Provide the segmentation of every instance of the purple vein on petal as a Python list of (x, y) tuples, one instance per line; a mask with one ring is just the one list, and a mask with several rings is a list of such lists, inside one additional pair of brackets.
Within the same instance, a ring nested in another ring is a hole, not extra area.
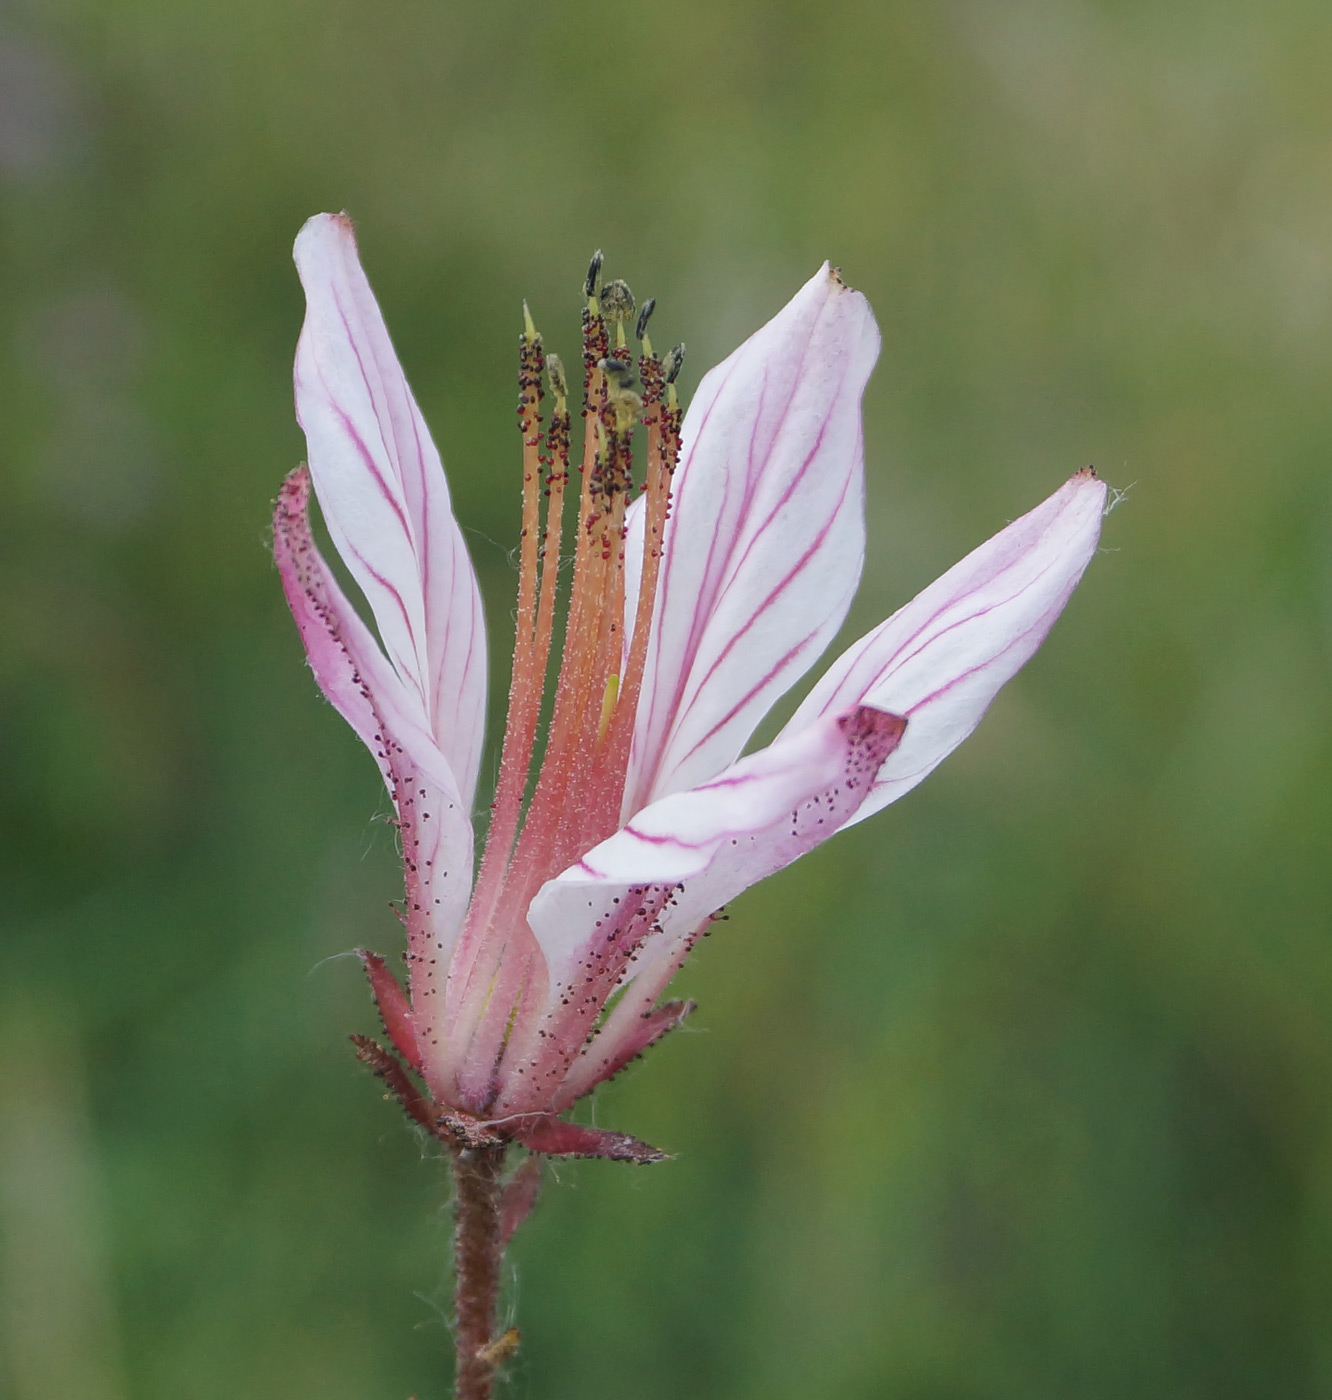
[[(836, 521), (840, 518), (851, 481), (848, 477), (834, 510), (802, 556), (768, 593), (743, 624), (732, 634), (693, 689), (692, 697), (676, 715), (676, 726), (693, 711), (707, 683), (728, 659), (739, 643), (800, 577), (821, 550)], [(682, 757), (680, 761), (692, 755), (727, 725), (816, 640), (820, 628), (815, 628), (784, 653), (754, 685), (739, 698), (705, 734), (700, 737)], [(721, 597), (726, 597), (744, 561), (743, 557), (723, 589)], [(790, 488), (783, 495), (783, 503), (789, 498)], [(757, 534), (746, 549), (747, 556)]]
[[(743, 720), (773, 687), (789, 681), (817, 655), (819, 635), (849, 602), (851, 589), (833, 588), (836, 605), (775, 662), (762, 657), (763, 680), (736, 699), (725, 679), (745, 643), (779, 603), (789, 608), (803, 595), (796, 586), (843, 515), (863, 457), (859, 428), (849, 432), (842, 489), (813, 543), (773, 586), (761, 578), (777, 559), (765, 560), (784, 512), (790, 515), (811, 485), (813, 467), (830, 453), (829, 420), (846, 412), (852, 367), (863, 366), (872, 320), (856, 306), (848, 320), (836, 311), (843, 292), (823, 285), (821, 301), (807, 321), (775, 348), (763, 343), (742, 348), (711, 395), (682, 464), (679, 505), (666, 546), (672, 558), (681, 556), (696, 525), (688, 509), (691, 472), (701, 471), (712, 413), (736, 392), (729, 387), (733, 375), (747, 371), (755, 382), (748, 391), (759, 404), (743, 411), (749, 430), (743, 469), (722, 472), (710, 518), (723, 523), (704, 534), (706, 554), (698, 565), (664, 569), (656, 614), (651, 683), (636, 745), (634, 781), (627, 803), (669, 790), (689, 774), (704, 776), (712, 756), (723, 765), (744, 745)], [(791, 389), (768, 422), (765, 407), (774, 387), (769, 357), (779, 356)], [(803, 420), (796, 440), (812, 431), (798, 464), (788, 463), (791, 415), (799, 411)], [(741, 623), (726, 616), (756, 584), (767, 592)], [(776, 497), (763, 503), (761, 518), (754, 518), (771, 460), (779, 459)], [(691, 715), (707, 722), (708, 733), (697, 739), (684, 733)], [(729, 727), (737, 740), (732, 751), (711, 753)], [(849, 355), (832, 354), (843, 336), (854, 349)], [(684, 625), (673, 630), (664, 621), (678, 612)], [(713, 724), (703, 708), (726, 712)], [(705, 452), (727, 451), (724, 437)], [(817, 373), (810, 364), (817, 347), (821, 355)], [(676, 600), (676, 590), (688, 585), (689, 596)]]
[[(428, 503), (431, 489), (426, 472), (426, 455), (422, 441), (420, 416), (396, 360), (386, 369), (380, 358), (374, 331), (369, 329), (377, 315), (377, 308), (356, 309), (357, 320), (364, 328), (363, 338), (355, 334), (338, 292), (335, 288), (332, 294), (372, 404), (386, 454), (396, 470), (400, 486), (406, 489), (408, 457), (415, 463), (415, 475), (419, 491), (420, 509), (413, 520), (398, 512), (412, 548), (424, 597), (429, 600), (430, 558), (431, 541)], [(405, 413), (411, 429), (414, 451), (404, 455), (399, 419)], [(359, 347), (361, 338), (366, 339), (375, 371), (375, 383), (371, 380)], [(386, 425), (392, 442), (383, 437)]]

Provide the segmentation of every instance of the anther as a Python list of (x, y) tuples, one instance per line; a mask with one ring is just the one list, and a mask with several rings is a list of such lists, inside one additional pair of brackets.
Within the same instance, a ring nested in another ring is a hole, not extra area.
[(635, 309), (635, 300), (627, 283), (620, 279), (616, 279), (603, 286), (600, 297), (600, 306), (604, 319), (615, 328), (615, 347), (618, 352), (626, 348), (626, 326), (632, 322)]
[(629, 364), (617, 358), (604, 358), (598, 361), (598, 368), (610, 379), (616, 381), (617, 387), (623, 389), (631, 386), (631, 372)]
[(641, 420), (643, 409), (643, 400), (635, 391), (624, 385), (611, 386), (608, 396), (608, 405), (614, 414), (616, 431), (621, 434), (627, 433)]
[(655, 298), (649, 298), (643, 304), (639, 312), (635, 330), (636, 338), (641, 341), (645, 339), (646, 329), (649, 320), (655, 308)]
[(632, 388), (632, 374), (628, 362), (613, 358), (604, 358), (598, 361), (598, 367), (605, 377), (607, 385), (607, 406), (613, 411), (616, 430), (621, 433), (628, 431), (640, 421), (643, 406), (642, 399)]
[(681, 342), (672, 348), (663, 359), (663, 370), (666, 382), (670, 385), (674, 383), (683, 364), (686, 350), (685, 344)]
[(627, 283), (621, 279), (615, 279), (605, 285), (601, 290), (600, 301), (603, 317), (618, 326), (628, 322), (633, 316), (635, 308), (635, 300)]
[(524, 339), (528, 341), (536, 341), (540, 339), (527, 303), (524, 299), (522, 306), (524, 322)]
[(592, 255), (585, 281), (584, 293), (589, 299), (597, 296), (600, 275), (604, 259), (603, 251), (599, 249)]
[(557, 399), (562, 401), (567, 399), (567, 382), (562, 361), (559, 355), (553, 352), (546, 355), (545, 360), (546, 369), (552, 391)]

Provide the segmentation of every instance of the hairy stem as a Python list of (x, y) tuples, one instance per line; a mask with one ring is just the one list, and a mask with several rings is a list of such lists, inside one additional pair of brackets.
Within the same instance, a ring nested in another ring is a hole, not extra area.
[(503, 1253), (501, 1230), (501, 1176), (506, 1148), (505, 1143), (451, 1147), (455, 1186), (454, 1223), (456, 1400), (492, 1400), (496, 1368), (508, 1349), (495, 1343), (494, 1328)]

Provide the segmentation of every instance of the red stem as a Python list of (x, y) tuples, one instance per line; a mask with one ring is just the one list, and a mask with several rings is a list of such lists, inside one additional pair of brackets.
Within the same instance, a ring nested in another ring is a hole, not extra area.
[(456, 1379), (454, 1400), (491, 1400), (497, 1367), (508, 1349), (495, 1341), (494, 1328), (503, 1255), (501, 1235), (501, 1178), (506, 1147), (505, 1143), (451, 1147), (455, 1185), (454, 1230)]

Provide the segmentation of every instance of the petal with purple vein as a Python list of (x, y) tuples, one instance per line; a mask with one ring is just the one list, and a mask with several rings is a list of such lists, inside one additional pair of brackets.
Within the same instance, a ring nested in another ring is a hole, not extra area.
[(309, 478), (304, 468), (290, 474), (280, 493), (274, 516), (274, 551), (283, 587), (321, 690), (354, 729), (376, 759), (397, 808), (404, 853), (417, 867), (408, 866), (408, 924), (413, 994), (432, 983), (456, 937), (470, 896), (473, 836), (469, 812), (460, 799), (448, 761), (420, 723), (418, 711), (367, 629), (331, 576), (312, 539), (307, 514)]
[(822, 678), (781, 733), (794, 734), (823, 716), (862, 702), (907, 716), (910, 725), (901, 745), (879, 772), (864, 805), (849, 820), (860, 821), (912, 789), (973, 731), (998, 691), (1033, 656), (1058, 616), (1096, 550), (1107, 489), (1089, 468), (1073, 476), (1060, 490), (967, 556), (898, 612), (849, 648)]
[(779, 314), (704, 378), (684, 421), (682, 456), (674, 478), (672, 514), (663, 545), (663, 561), (624, 808), (627, 814), (662, 796), (688, 789), (714, 776), (735, 758), (768, 708), (813, 663), (842, 622), (858, 581), (864, 549), (861, 395), (878, 353), (879, 337), (867, 302), (825, 265)]
[(370, 604), (388, 655), (453, 769), (459, 790), (470, 808), (481, 751), (486, 677), (484, 634), (479, 590), (451, 505), (440, 459), (394, 352), (381, 313), (359, 263), (351, 222), (346, 216), (322, 214), (306, 222), (293, 251), (307, 298), (307, 312), (297, 351), (295, 373), (297, 415), (307, 439), (310, 466), (325, 519), (337, 549)]
[[(554, 1089), (583, 1047), (596, 1013), (619, 982), (631, 981), (641, 968), (674, 967), (712, 913), (754, 883), (780, 869), (833, 834), (861, 803), (882, 763), (900, 741), (906, 722), (870, 707), (857, 707), (843, 714), (823, 717), (802, 731), (736, 762), (711, 782), (661, 799), (537, 892), (527, 919), (546, 957), (551, 981), (548, 1016), (529, 1050), (535, 1070), (525, 1079), (530, 1093), (538, 1083)], [(614, 1045), (649, 1008), (630, 985), (601, 1033)]]

